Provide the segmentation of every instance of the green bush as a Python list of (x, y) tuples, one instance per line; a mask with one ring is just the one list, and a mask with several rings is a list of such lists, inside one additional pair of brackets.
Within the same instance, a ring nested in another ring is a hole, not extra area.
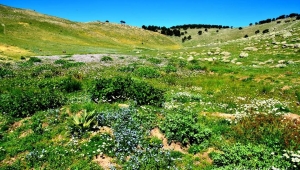
[(92, 90), (92, 100), (97, 102), (99, 101), (110, 102), (130, 100), (135, 100), (138, 105), (152, 105), (161, 106), (164, 100), (163, 95), (163, 91), (155, 88), (145, 82), (141, 81), (134, 81), (129, 77), (116, 77), (108, 79), (104, 78), (97, 80), (96, 84)]
[(9, 69), (7, 69), (0, 67), (0, 78), (13, 77), (14, 75), (13, 71), (12, 71)]
[(164, 69), (166, 73), (177, 72), (177, 68), (175, 66), (171, 65), (167, 65), (167, 67), (166, 65)]
[(148, 78), (156, 78), (160, 76), (160, 72), (157, 70), (151, 67), (148, 67), (144, 66), (146, 67), (141, 67), (135, 70), (135, 74), (138, 76)]
[(57, 60), (53, 63), (56, 64), (60, 64), (64, 65), (64, 64), (68, 63), (68, 61), (61, 59)]
[(188, 67), (188, 68), (193, 71), (207, 71), (207, 67), (205, 66), (201, 66), (197, 64), (195, 64)]
[(212, 157), (214, 165), (223, 169), (237, 169), (235, 168), (242, 169), (272, 169), (272, 167), (282, 169), (288, 169), (292, 168), (289, 162), (284, 160), (280, 154), (274, 152), (269, 148), (267, 148), (261, 145), (254, 145), (249, 143), (245, 145), (238, 143), (233, 145), (225, 145), (221, 148), (221, 152), (213, 152), (209, 155)]
[(159, 64), (163, 62), (160, 60), (161, 59), (150, 57), (152, 58), (149, 58), (146, 60), (154, 64)]
[(113, 59), (109, 56), (105, 56), (101, 58), (101, 61), (107, 62), (108, 61), (113, 61)]
[(166, 136), (168, 139), (170, 143), (172, 140), (180, 142), (185, 145), (192, 144), (199, 144), (210, 138), (212, 134), (212, 132), (210, 129), (204, 128), (197, 124), (198, 119), (198, 115), (195, 113), (188, 112), (181, 109), (177, 109), (175, 113), (171, 112), (166, 114), (164, 121), (160, 124), (160, 128), (162, 131)]
[(69, 93), (72, 92), (78, 91), (82, 89), (82, 82), (79, 80), (71, 76), (63, 80), (61, 85), (63, 89), (64, 90)]
[(35, 57), (29, 57), (31, 58), (27, 61), (30, 62), (35, 62), (33, 63), (37, 62), (41, 62), (43, 61), (39, 58)]
[(65, 99), (64, 95), (60, 92), (53, 91), (46, 89), (25, 89), (14, 89), (8, 93), (2, 94), (0, 94), (0, 111), (1, 113), (10, 115), (14, 117), (24, 117), (29, 116), (33, 114), (37, 111), (44, 110), (52, 108), (56, 108), (59, 107), (65, 103)]

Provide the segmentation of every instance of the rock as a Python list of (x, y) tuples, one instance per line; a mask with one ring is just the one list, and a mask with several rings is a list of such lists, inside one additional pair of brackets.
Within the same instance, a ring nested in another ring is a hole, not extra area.
[(294, 44), (285, 44), (281, 47), (283, 48), (287, 48), (290, 47), (295, 48)]
[(245, 52), (241, 52), (239, 56), (240, 58), (244, 58), (249, 56), (249, 54)]
[(298, 44), (294, 44), (294, 48), (300, 48), (300, 43), (296, 43)]
[(229, 52), (223, 51), (221, 54), (221, 55), (226, 56), (230, 56), (232, 54)]
[(279, 60), (278, 62), (279, 64), (283, 64), (287, 61), (283, 60)]
[(247, 47), (243, 49), (246, 51), (257, 51), (259, 50), (255, 47)]
[(270, 47), (267, 47), (266, 50), (270, 50)]
[(242, 62), (236, 62), (236, 65), (242, 65)]
[(195, 59), (191, 56), (187, 59), (187, 61), (191, 61)]
[(286, 64), (278, 64), (274, 67), (281, 68), (287, 67), (286, 66)]
[(282, 42), (280, 43), (282, 44), (286, 44), (288, 42), (284, 41)]
[(292, 36), (292, 33), (288, 31), (286, 32), (282, 35), (284, 39), (285, 38)]
[(267, 63), (273, 63), (275, 61), (271, 59), (268, 60), (264, 62)]
[(294, 64), (295, 62), (291, 60), (290, 60), (286, 63), (289, 64)]
[(208, 53), (206, 54), (210, 56), (214, 54), (211, 52), (207, 52)]
[(280, 47), (278, 45), (274, 45), (273, 48), (276, 49)]

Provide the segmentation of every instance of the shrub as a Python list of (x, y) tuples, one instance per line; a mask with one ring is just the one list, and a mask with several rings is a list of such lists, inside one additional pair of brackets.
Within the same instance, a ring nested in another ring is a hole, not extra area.
[(226, 169), (272, 169), (272, 167), (282, 169), (286, 169), (292, 165), (288, 162), (282, 159), (281, 155), (277, 154), (276, 154), (269, 148), (267, 148), (261, 145), (255, 145), (248, 143), (250, 144), (245, 145), (238, 143), (236, 143), (236, 144), (228, 146), (229, 145), (223, 145), (222, 149), (221, 147), (221, 152), (212, 152), (210, 155), (212, 158), (215, 166), (218, 167)]
[(13, 71), (11, 71), (11, 70), (0, 67), (0, 78), (13, 77), (14, 75)]
[(64, 64), (63, 64), (62, 68), (68, 69), (69, 68), (74, 67), (78, 67), (86, 64), (82, 62), (68, 62)]
[(166, 114), (165, 117), (164, 121), (161, 123), (160, 128), (162, 131), (166, 136), (168, 139), (170, 143), (172, 140), (180, 142), (185, 145), (192, 144), (199, 144), (206, 140), (207, 140), (211, 137), (212, 133), (213, 132), (209, 129), (201, 127), (197, 122), (198, 118), (196, 113), (187, 112), (180, 109), (178, 109), (175, 114), (171, 112)]
[(56, 64), (60, 64), (64, 65), (64, 64), (68, 63), (68, 61), (61, 59), (57, 60), (53, 63)]
[(141, 67), (136, 70), (135, 69), (135, 74), (141, 77), (150, 78), (156, 78), (160, 76), (160, 72), (155, 69), (151, 67), (148, 67), (144, 66), (146, 67)]
[(78, 91), (82, 89), (82, 85), (81, 81), (71, 76), (67, 78), (62, 81), (61, 85), (62, 89), (69, 93), (72, 92)]
[(134, 81), (129, 77), (115, 77), (108, 79), (104, 78), (97, 80), (95, 85), (93, 89), (92, 90), (92, 100), (97, 102), (100, 101), (109, 102), (122, 101), (129, 100), (127, 99), (135, 100), (138, 105), (152, 105), (161, 106), (164, 100), (163, 95), (163, 91), (155, 88), (146, 83), (142, 81)]
[(202, 71), (207, 71), (207, 67), (205, 66), (201, 66), (197, 64), (195, 64), (188, 67), (188, 68), (193, 71), (199, 71), (204, 70)]
[(265, 29), (264, 31), (263, 29), (263, 34), (270, 32), (269, 31), (269, 29)]
[(163, 62), (160, 60), (161, 59), (150, 57), (152, 58), (148, 58), (147, 60), (154, 64), (159, 64)]
[(113, 61), (113, 59), (109, 56), (105, 56), (101, 58), (101, 61), (108, 62), (109, 61)]
[(282, 116), (278, 116), (274, 114), (251, 114), (251, 115), (244, 117), (236, 124), (232, 128), (232, 135), (238, 140), (242, 142), (251, 142), (259, 144), (263, 144), (271, 148), (276, 149), (297, 149), (300, 145), (300, 140), (296, 137), (300, 135), (300, 129), (297, 125), (300, 123), (295, 123), (289, 120), (283, 121)]
[(39, 58), (35, 57), (29, 57), (31, 58), (27, 61), (30, 62), (41, 62), (43, 61)]
[(166, 73), (177, 72), (177, 68), (175, 66), (171, 65), (167, 65), (166, 67), (165, 65), (164, 71), (165, 69)]
[(65, 103), (65, 98), (61, 92), (52, 91), (47, 89), (34, 89), (36, 90), (30, 89), (13, 89), (10, 93), (4, 94), (0, 94), (0, 112), (10, 115), (14, 117), (24, 117), (29, 116), (33, 114), (37, 111), (44, 110), (52, 108), (56, 108), (59, 107)]

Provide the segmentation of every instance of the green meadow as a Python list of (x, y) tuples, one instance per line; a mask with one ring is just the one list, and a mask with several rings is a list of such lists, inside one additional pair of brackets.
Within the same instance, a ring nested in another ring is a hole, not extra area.
[[(128, 25), (103, 22), (80, 23), (41, 14), (28, 10), (18, 9), (0, 5), (0, 169), (167, 169), (299, 169), (300, 162), (300, 21), (293, 18), (282, 19), (280, 23), (274, 22), (242, 28), (213, 29), (187, 29), (187, 35), (191, 35), (192, 39), (182, 43), (182, 37), (167, 36)], [(261, 33), (268, 28), (269, 33)], [(197, 34), (202, 30), (203, 35)], [(255, 34), (258, 29), (260, 33)]]

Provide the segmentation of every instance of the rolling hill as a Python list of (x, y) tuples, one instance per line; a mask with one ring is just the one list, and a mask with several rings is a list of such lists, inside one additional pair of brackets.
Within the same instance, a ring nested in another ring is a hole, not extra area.
[(103, 22), (97, 22), (81, 23), (41, 14), (34, 11), (14, 8), (6, 6), (0, 5), (0, 21), (1, 25), (0, 30), (0, 54), (2, 58), (20, 58), (20, 56), (41, 55), (49, 55), (60, 54), (64, 51), (69, 54), (84, 53), (117, 53), (121, 51), (124, 53), (137, 49), (177, 49), (181, 46), (169, 38), (158, 33), (155, 33), (127, 25), (116, 24)]

